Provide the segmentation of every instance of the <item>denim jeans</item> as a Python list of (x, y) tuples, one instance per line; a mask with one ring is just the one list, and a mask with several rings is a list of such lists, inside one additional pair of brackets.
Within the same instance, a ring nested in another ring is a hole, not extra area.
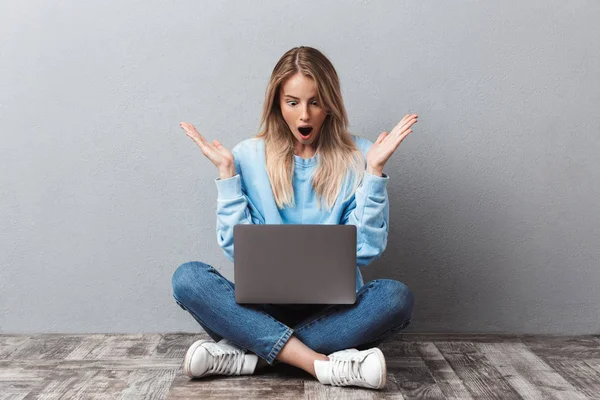
[(404, 283), (390, 279), (376, 279), (366, 283), (357, 291), (356, 302), (351, 304), (237, 304), (234, 295), (235, 285), (219, 273), (214, 267), (200, 261), (190, 261), (179, 266), (172, 276), (173, 297), (179, 306), (190, 313), (212, 339), (216, 341), (226, 338), (247, 351), (252, 352), (267, 361), (269, 365), (280, 362), (275, 359), (292, 334), (312, 350), (325, 355), (348, 348), (366, 349), (375, 346), (396, 332), (408, 326), (411, 320), (414, 301), (413, 293)]

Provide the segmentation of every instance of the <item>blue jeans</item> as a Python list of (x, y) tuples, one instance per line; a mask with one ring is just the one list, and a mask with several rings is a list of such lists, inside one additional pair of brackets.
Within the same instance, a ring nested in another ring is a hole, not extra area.
[(264, 359), (271, 365), (280, 361), (274, 360), (292, 334), (314, 351), (327, 355), (333, 352), (350, 348), (364, 349), (376, 346), (394, 333), (408, 326), (411, 320), (414, 301), (413, 293), (404, 283), (389, 279), (377, 279), (366, 283), (357, 291), (356, 302), (352, 304), (237, 304), (234, 295), (235, 286), (212, 266), (198, 261), (190, 261), (179, 266), (172, 276), (173, 297), (179, 306), (190, 313), (212, 339), (217, 342), (224, 338)]

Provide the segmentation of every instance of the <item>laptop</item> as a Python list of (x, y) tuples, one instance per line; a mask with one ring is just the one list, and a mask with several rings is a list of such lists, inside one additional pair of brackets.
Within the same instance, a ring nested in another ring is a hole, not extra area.
[(357, 230), (355, 225), (301, 224), (236, 224), (234, 228), (234, 271), (235, 299), (237, 303), (294, 304), (354, 304), (356, 300), (356, 270)]

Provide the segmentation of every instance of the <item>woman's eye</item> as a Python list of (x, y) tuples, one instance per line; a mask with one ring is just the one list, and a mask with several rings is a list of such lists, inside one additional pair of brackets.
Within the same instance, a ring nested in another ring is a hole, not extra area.
[[(288, 104), (293, 103), (295, 104), (297, 102), (293, 101), (288, 101)], [(318, 103), (315, 101), (313, 101), (313, 103)]]

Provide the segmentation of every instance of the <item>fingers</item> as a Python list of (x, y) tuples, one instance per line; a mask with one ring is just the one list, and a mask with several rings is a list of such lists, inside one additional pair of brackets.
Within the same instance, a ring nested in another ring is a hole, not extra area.
[(400, 121), (402, 122), (409, 119), (414, 118), (418, 118), (418, 115), (416, 114), (408, 114)]
[(393, 137), (393, 145), (394, 145), (396, 149), (402, 142), (412, 131), (412, 129), (408, 129), (407, 131), (402, 134), (397, 135)]
[(199, 134), (195, 127), (191, 124), (183, 122), (182, 123), (181, 121), (180, 126), (186, 133), (189, 136), (193, 138), (194, 137), (201, 139), (204, 143), (205, 142), (204, 138)]
[(404, 133), (403, 134), (398, 136), (398, 141), (401, 142), (406, 136), (412, 132), (412, 130), (410, 129), (408, 130)]
[(401, 126), (402, 129), (409, 127), (415, 123), (417, 122), (417, 118), (418, 118), (416, 114), (411, 114), (404, 122)]
[(187, 135), (197, 143), (201, 148), (201, 150), (205, 146), (210, 147), (210, 143), (201, 135), (199, 133), (193, 125), (185, 122), (181, 122), (180, 127), (185, 131)]
[(388, 134), (387, 132), (382, 132), (379, 136), (375, 143), (377, 144), (381, 143)]
[(416, 114), (408, 114), (402, 119), (396, 127), (394, 127), (394, 134), (398, 136), (404, 134), (407, 129), (411, 127), (414, 123), (418, 122), (418, 115)]
[(396, 141), (401, 142), (412, 130), (408, 129), (418, 121), (418, 114), (406, 114), (402, 119), (392, 130), (391, 133), (385, 132), (381, 133), (377, 139), (375, 143), (378, 144), (384, 141), (388, 136), (392, 137)]
[(218, 157), (219, 151), (223, 148), (221, 144), (215, 139), (212, 143), (208, 141), (198, 133), (194, 126), (187, 123), (183, 122), (179, 124), (185, 131), (187, 135), (196, 143), (201, 150), (203, 154), (207, 157), (214, 163), (215, 158)]

